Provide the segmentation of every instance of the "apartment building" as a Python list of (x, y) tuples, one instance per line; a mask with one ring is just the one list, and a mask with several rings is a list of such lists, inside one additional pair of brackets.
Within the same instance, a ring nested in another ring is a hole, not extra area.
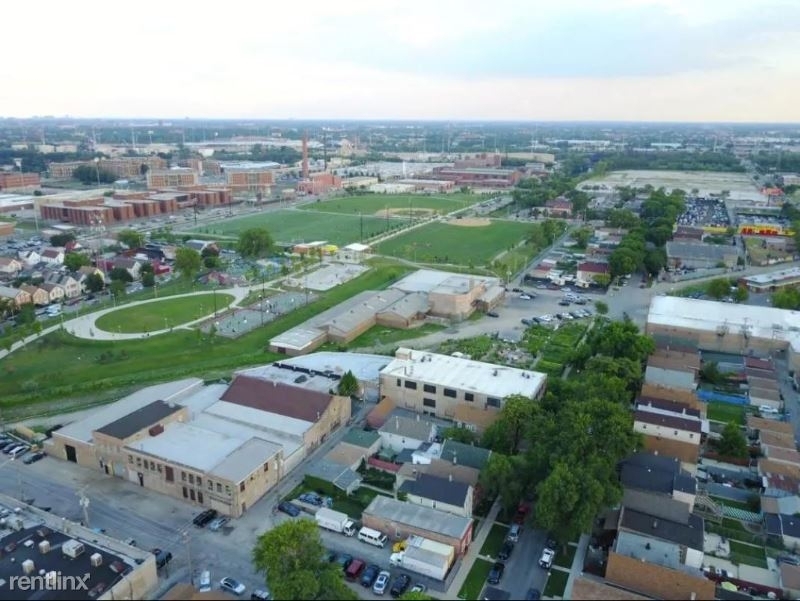
[(226, 184), (235, 192), (269, 193), (272, 187), (275, 183), (275, 171), (274, 167), (229, 166), (225, 168)]
[(168, 187), (189, 186), (199, 185), (199, 176), (198, 172), (190, 168), (172, 168), (170, 169), (163, 169), (151, 170), (147, 172), (147, 185), (149, 189), (156, 189)]
[(0, 190), (19, 189), (25, 188), (40, 187), (40, 177), (38, 173), (6, 172), (0, 172)]

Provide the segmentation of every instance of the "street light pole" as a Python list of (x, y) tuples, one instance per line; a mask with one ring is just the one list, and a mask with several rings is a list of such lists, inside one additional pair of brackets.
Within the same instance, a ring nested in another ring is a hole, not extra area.
[(100, 186), (100, 181), (99, 166), (100, 158), (95, 156), (94, 160), (96, 167), (97, 184), (99, 188)]

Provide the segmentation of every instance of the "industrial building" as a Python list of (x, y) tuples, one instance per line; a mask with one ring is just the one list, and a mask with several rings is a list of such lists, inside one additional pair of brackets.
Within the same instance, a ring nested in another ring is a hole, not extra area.
[(438, 417), (453, 420), (459, 406), (466, 405), (489, 412), (500, 412), (505, 398), (511, 395), (521, 395), (533, 400), (541, 397), (545, 393), (546, 375), (542, 373), (497, 365), (463, 358), (420, 351), (401, 347), (396, 352), (395, 359), (381, 371), (381, 396), (391, 399), (395, 406)]
[(800, 285), (800, 268), (796, 267), (792, 267), (781, 271), (753, 275), (740, 278), (739, 283), (745, 285), (749, 291), (761, 293), (768, 292), (773, 292), (781, 288), (792, 287)]
[[(0, 538), (4, 561), (0, 562), (0, 599), (73, 599), (77, 601), (84, 599), (140, 599), (151, 598), (159, 585), (155, 557), (150, 551), (136, 548), (67, 520), (0, 494), (0, 504), (5, 510), (4, 529)], [(19, 585), (23, 583), (31, 586), (26, 590)]]
[(667, 241), (666, 247), (668, 266), (673, 269), (683, 268), (702, 269), (711, 269), (719, 267), (732, 268), (736, 266), (741, 254), (738, 246), (707, 244), (701, 242), (683, 241)]
[(788, 349), (788, 359), (792, 370), (800, 369), (800, 312), (767, 307), (736, 304), (667, 296), (656, 296), (651, 301), (645, 332), (654, 337), (657, 345), (708, 350), (738, 354), (757, 354), (766, 355), (774, 351)]
[(522, 177), (522, 172), (510, 169), (488, 168), (476, 168), (470, 167), (464, 168), (436, 167), (432, 173), (427, 175), (425, 179), (437, 179), (451, 181), (457, 186), (464, 186), (484, 188), (507, 188), (512, 187), (518, 183)]
[(292, 470), (335, 429), (347, 422), (350, 416), (350, 399), (332, 394), (337, 378), (308, 370), (303, 373), (276, 364), (236, 372), (233, 383), (204, 386), (202, 380), (192, 378), (146, 388), (57, 431), (48, 442), (47, 454), (100, 470), (107, 474), (128, 480), (150, 489), (237, 517), (243, 513)]

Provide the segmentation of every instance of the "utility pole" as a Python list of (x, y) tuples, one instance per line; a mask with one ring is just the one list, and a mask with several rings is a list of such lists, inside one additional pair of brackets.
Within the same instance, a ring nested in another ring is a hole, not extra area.
[(359, 213), (360, 217), (360, 241), (363, 245), (364, 238), (363, 227), (363, 213), (361, 212)]
[(79, 504), (82, 509), (84, 517), (84, 527), (89, 528), (90, 526), (88, 510), (90, 504), (90, 500), (85, 494), (85, 487), (77, 493), (79, 497)]

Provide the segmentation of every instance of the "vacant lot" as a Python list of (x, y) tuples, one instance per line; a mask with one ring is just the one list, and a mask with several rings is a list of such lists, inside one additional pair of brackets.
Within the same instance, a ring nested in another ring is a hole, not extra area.
[(643, 187), (648, 184), (656, 188), (664, 187), (668, 190), (678, 188), (688, 192), (694, 189), (698, 190), (700, 194), (720, 193), (724, 190), (729, 191), (732, 199), (751, 197), (761, 195), (745, 173), (722, 172), (637, 170), (622, 170), (611, 172), (603, 176), (585, 181), (578, 188), (586, 189), (596, 185), (605, 185), (610, 188), (627, 186), (634, 187)]
[(298, 207), (302, 210), (332, 212), (330, 213), (375, 215), (378, 211), (394, 210), (402, 210), (406, 215), (408, 210), (427, 209), (439, 213), (447, 213), (463, 208), (481, 201), (481, 196), (457, 193), (449, 195), (405, 195), (371, 194), (348, 197), (336, 198), (326, 201), (309, 204)]
[(490, 225), (483, 227), (464, 227), (448, 223), (432, 223), (395, 237), (378, 245), (375, 252), (425, 263), (447, 263), (459, 265), (486, 265), (497, 255), (520, 242), (532, 228), (529, 224), (503, 221), (492, 221)]
[[(288, 209), (254, 214), (241, 218), (228, 220), (194, 229), (190, 231), (209, 235), (238, 236), (243, 230), (254, 227), (265, 227), (270, 233), (275, 241), (286, 244), (308, 242), (323, 240), (340, 246), (361, 240), (362, 219), (359, 215), (319, 213), (314, 211)], [(406, 223), (404, 219), (392, 217), (388, 219), (365, 215), (363, 219), (363, 233), (365, 239)]]
[(208, 294), (177, 298), (170, 298), (155, 302), (117, 310), (102, 316), (96, 322), (96, 326), (100, 329), (111, 332), (132, 333), (156, 331), (180, 325), (210, 314), (215, 308), (214, 296), (216, 296), (216, 306), (218, 310), (223, 310), (235, 297), (222, 293)]

